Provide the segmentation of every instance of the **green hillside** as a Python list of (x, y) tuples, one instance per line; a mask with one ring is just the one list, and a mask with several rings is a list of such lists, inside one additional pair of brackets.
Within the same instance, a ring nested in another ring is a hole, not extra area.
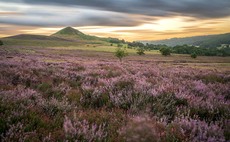
[(53, 47), (58, 46), (72, 46), (88, 44), (106, 44), (108, 40), (105, 40), (108, 38), (101, 38), (94, 36), (87, 35), (71, 27), (67, 27), (49, 36), (39, 35), (25, 34), (21, 34), (4, 38), (0, 39), (3, 41), (4, 45), (10, 45), (31, 46), (42, 46), (46, 47), (49, 46)]
[(101, 38), (95, 36), (87, 35), (83, 33), (78, 30), (75, 29), (71, 27), (67, 27), (51, 35), (51, 37), (55, 37), (71, 40), (75, 40), (73, 41), (80, 40), (101, 40)]
[(182, 38), (175, 38), (163, 40), (151, 41), (140, 41), (144, 43), (155, 44), (164, 44), (168, 46), (184, 45), (184, 44), (203, 47), (210, 48), (212, 48), (221, 46), (221, 44), (230, 44), (230, 33), (225, 33), (227, 34), (212, 35), (202, 36), (198, 36)]
[(64, 40), (42, 40), (30, 39), (32, 40), (26, 39), (22, 39), (6, 38), (2, 38), (4, 39), (0, 39), (6, 47), (7, 46), (28, 46), (45, 47), (61, 47), (74, 46), (83, 45), (87, 43), (85, 42), (76, 42)]
[(4, 38), (0, 39), (3, 41), (4, 45), (12, 45), (31, 46), (72, 46), (86, 44), (106, 45), (110, 45), (110, 43), (114, 43), (117, 44), (121, 43), (125, 43), (125, 41), (124, 40), (120, 40), (116, 38), (110, 38), (112, 37), (107, 38), (103, 38), (95, 36), (88, 35), (83, 33), (78, 30), (71, 27), (65, 27), (59, 31), (49, 36), (40, 35), (22, 34), (17, 35)]

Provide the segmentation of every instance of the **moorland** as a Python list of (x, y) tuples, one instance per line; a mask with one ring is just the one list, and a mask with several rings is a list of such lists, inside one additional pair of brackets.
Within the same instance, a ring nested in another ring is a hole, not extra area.
[[(113, 38), (103, 38), (87, 35), (70, 27), (68, 27), (50, 36), (32, 35), (18, 35), (6, 38), (2, 38), (3, 44), (0, 49), (0, 139), (5, 142), (12, 141), (114, 141), (138, 141), (160, 141), (164, 142), (179, 141), (230, 141), (230, 57), (216, 56), (199, 56), (193, 58), (188, 54), (182, 54), (172, 53), (168, 56), (163, 56), (159, 50), (147, 50), (144, 55), (136, 55), (136, 48), (128, 48), (129, 43)], [(115, 55), (117, 48), (124, 48), (129, 54), (120, 61)]]

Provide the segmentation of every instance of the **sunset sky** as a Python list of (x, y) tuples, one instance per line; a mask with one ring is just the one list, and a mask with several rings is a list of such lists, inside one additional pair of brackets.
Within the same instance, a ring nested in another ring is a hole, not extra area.
[(156, 40), (177, 37), (185, 37), (197, 35), (217, 34), (230, 32), (230, 0), (0, 0), (0, 37), (4, 37), (19, 34), (36, 34), (49, 35), (67, 26), (71, 26), (87, 34), (108, 37), (116, 37), (131, 41), (136, 40)]

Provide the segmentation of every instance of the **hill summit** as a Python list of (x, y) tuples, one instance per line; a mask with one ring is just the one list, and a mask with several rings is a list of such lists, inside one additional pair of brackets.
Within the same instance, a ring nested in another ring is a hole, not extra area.
[(51, 35), (52, 36), (61, 38), (65, 39), (74, 40), (97, 40), (101, 38), (95, 36), (87, 35), (76, 29), (71, 27), (66, 27), (57, 32)]
[(66, 27), (57, 32), (52, 35), (84, 35), (84, 33), (80, 32), (80, 31), (75, 29), (71, 27)]

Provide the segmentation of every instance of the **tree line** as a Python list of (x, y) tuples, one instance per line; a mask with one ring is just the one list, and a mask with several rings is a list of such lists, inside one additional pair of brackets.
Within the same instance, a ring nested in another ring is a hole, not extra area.
[(163, 55), (170, 55), (171, 53), (182, 54), (188, 54), (193, 55), (195, 54), (199, 56), (230, 56), (230, 45), (220, 46), (222, 47), (208, 48), (200, 47), (189, 45), (179, 45), (172, 47), (165, 45), (160, 45), (162, 44), (157, 45), (151, 44), (144, 44), (140, 42), (127, 42), (128, 46), (128, 48), (133, 48), (139, 50), (140, 50), (140, 47), (143, 50), (149, 50), (147, 51), (154, 50), (160, 50)]

